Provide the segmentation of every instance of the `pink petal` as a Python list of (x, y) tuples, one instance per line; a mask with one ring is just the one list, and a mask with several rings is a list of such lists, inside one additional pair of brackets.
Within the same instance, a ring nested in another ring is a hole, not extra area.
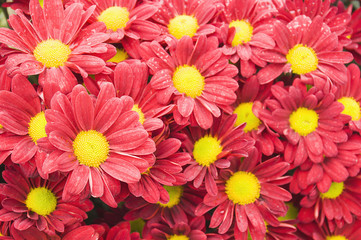
[(121, 111), (118, 110), (122, 108), (122, 104), (120, 99), (118, 98), (112, 98), (103, 105), (103, 106), (97, 114), (95, 118), (94, 126), (96, 130), (102, 133), (106, 132), (114, 123), (119, 117)]
[(180, 97), (177, 102), (177, 105), (179, 113), (184, 117), (189, 117), (190, 115), (193, 111), (195, 103), (194, 99), (191, 99), (193, 98), (182, 96), (184, 97)]
[(353, 59), (353, 55), (349, 52), (338, 52), (332, 51), (334, 52), (324, 52), (317, 54), (317, 58), (321, 61), (327, 62), (330, 63), (343, 63), (345, 64), (351, 62)]
[(15, 163), (24, 163), (28, 161), (34, 156), (38, 149), (34, 142), (29, 138), (31, 137), (27, 137), (23, 139), (15, 146), (15, 147), (11, 156), (12, 161)]
[(90, 168), (87, 166), (83, 165), (79, 165), (78, 167), (71, 172), (68, 176), (67, 181), (64, 187), (63, 198), (64, 196), (65, 191), (66, 192), (72, 195), (77, 195), (81, 193), (84, 189), (89, 180), (90, 176)]
[(271, 64), (263, 68), (258, 72), (257, 76), (258, 80), (261, 85), (271, 82), (276, 78), (283, 73), (284, 64)]
[(107, 173), (111, 176), (123, 182), (129, 183), (133, 183), (138, 182), (141, 176), (139, 170), (135, 166), (120, 159), (114, 159), (108, 158), (107, 161), (102, 164), (101, 163), (101, 168)]
[(53, 34), (51, 34), (55, 39), (59, 39), (59, 35), (62, 23), (64, 19), (64, 13), (63, 4), (61, 0), (54, 0), (52, 1), (45, 1), (43, 7), (44, 11), (44, 15), (46, 19), (46, 23), (48, 27), (48, 30)]
[(92, 168), (94, 167), (90, 168), (90, 174), (89, 183), (91, 194), (94, 197), (101, 197), (104, 193), (103, 178), (102, 180), (101, 174), (97, 168)]
[(133, 149), (140, 146), (145, 142), (148, 137), (148, 133), (144, 130), (139, 128), (140, 129), (128, 129), (120, 130), (106, 137), (112, 149), (122, 151)]
[(85, 131), (90, 130), (94, 128), (94, 109), (93, 102), (88, 94), (84, 92), (80, 92), (82, 93), (78, 94), (75, 100), (75, 109), (74, 109), (77, 122), (77, 123), (80, 128), (80, 129)]
[(195, 102), (194, 115), (195, 118), (200, 127), (204, 129), (207, 129), (211, 127), (213, 123), (213, 118), (211, 113), (204, 107), (199, 103), (197, 102)]

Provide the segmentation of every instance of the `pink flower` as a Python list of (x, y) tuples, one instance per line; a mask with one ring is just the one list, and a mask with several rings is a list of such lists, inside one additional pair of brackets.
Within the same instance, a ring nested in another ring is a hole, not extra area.
[(214, 38), (207, 38), (201, 35), (194, 45), (190, 37), (186, 36), (175, 42), (170, 49), (170, 53), (167, 53), (160, 44), (154, 41), (151, 43), (142, 43), (141, 46), (143, 57), (154, 74), (150, 83), (156, 94), (158, 102), (165, 104), (171, 102), (176, 104), (173, 114), (176, 123), (181, 125), (185, 124), (190, 120), (193, 125), (199, 125), (202, 129), (207, 129), (211, 127), (213, 122), (213, 117), (219, 117), (221, 113), (221, 109), (225, 109), (236, 100), (236, 96), (234, 92), (238, 87), (238, 82), (232, 78), (237, 74), (237, 68), (233, 65), (229, 64), (227, 60), (222, 54), (221, 50), (217, 47), (219, 42)]
[(10, 75), (21, 74), (26, 76), (33, 75), (39, 75), (39, 84), (44, 90), (45, 100), (48, 106), (51, 98), (55, 92), (59, 90), (68, 94), (77, 83), (77, 79), (72, 72), (80, 73), (82, 77), (86, 77), (90, 74), (96, 74), (106, 70), (104, 60), (98, 56), (94, 56), (94, 53), (107, 55), (116, 53), (114, 47), (104, 43), (109, 37), (103, 33), (94, 33), (99, 30), (99, 26), (93, 25), (83, 28), (84, 24), (94, 11), (94, 6), (84, 12), (81, 3), (74, 3), (70, 5), (65, 9), (61, 0), (44, 0), (44, 8), (41, 7), (38, 0), (30, 0), (30, 6), (31, 21), (26, 18), (23, 13), (19, 10), (9, 18), (9, 22), (14, 30), (3, 28), (0, 29), (0, 42), (7, 45), (15, 50), (7, 54), (5, 65)]
[(85, 88), (79, 85), (74, 88), (70, 96), (71, 101), (64, 94), (58, 93), (52, 98), (51, 109), (46, 110), (45, 115), (47, 122), (46, 131), (50, 145), (43, 147), (52, 151), (44, 163), (43, 170), (48, 173), (58, 171), (68, 173), (67, 182), (64, 188), (63, 198), (67, 200), (76, 195), (82, 193), (86, 195), (90, 193), (93, 197), (100, 197), (104, 202), (113, 207), (117, 206), (115, 198), (120, 194), (121, 188), (120, 182), (129, 183), (139, 182), (142, 173), (148, 169), (154, 162), (155, 144), (139, 122), (137, 113), (131, 110), (133, 106), (133, 100), (129, 97), (116, 98), (115, 89), (111, 83), (104, 83), (96, 100), (89, 96)]
[(325, 84), (345, 84), (347, 80), (346, 68), (345, 64), (353, 60), (352, 54), (338, 50), (338, 42), (337, 35), (329, 30), (331, 29), (323, 22), (322, 16), (318, 16), (312, 19), (304, 15), (301, 15), (296, 17), (286, 25), (281, 22), (276, 22), (274, 28), (274, 39), (277, 45), (273, 50), (264, 50), (260, 55), (261, 59), (270, 63), (270, 64), (259, 71), (257, 75), (260, 83), (263, 84), (271, 82), (281, 74), (291, 72), (300, 76), (301, 80), (308, 84), (312, 84), (322, 89)]
[(96, 6), (93, 15), (90, 15), (89, 22), (101, 22), (105, 24), (107, 30), (106, 31), (112, 42), (118, 42), (125, 37), (134, 39), (153, 40), (160, 34), (160, 29), (156, 24), (149, 21), (149, 18), (153, 16), (158, 9), (157, 5), (153, 3), (137, 3), (137, 0), (86, 0), (81, 0), (86, 9), (93, 9), (94, 4)]

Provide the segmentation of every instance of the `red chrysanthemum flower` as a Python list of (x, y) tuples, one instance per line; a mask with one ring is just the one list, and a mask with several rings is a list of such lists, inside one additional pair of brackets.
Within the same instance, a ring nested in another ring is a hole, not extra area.
[(347, 81), (345, 85), (338, 86), (336, 93), (335, 91), (335, 96), (338, 102), (342, 103), (344, 107), (342, 114), (345, 114), (351, 117), (351, 119), (348, 124), (350, 129), (357, 132), (361, 134), (361, 110), (360, 105), (361, 99), (361, 95), (360, 91), (361, 87), (360, 70), (358, 66), (354, 64), (352, 64), (347, 67)]
[(329, 226), (326, 224), (320, 225), (316, 222), (309, 223), (305, 224), (300, 222), (297, 226), (298, 230), (303, 233), (302, 239), (307, 240), (357, 240), (361, 239), (361, 219), (357, 219), (351, 224), (347, 224), (340, 228), (335, 228), (334, 230), (330, 230)]
[(302, 80), (309, 84), (317, 86), (322, 89), (325, 84), (335, 83), (341, 85), (347, 82), (346, 66), (344, 64), (350, 62), (353, 58), (351, 53), (345, 52), (338, 50), (338, 42), (337, 35), (331, 32), (329, 27), (324, 23), (322, 16), (317, 16), (312, 20), (304, 15), (296, 17), (290, 22), (287, 25), (278, 21), (274, 27), (274, 36), (277, 46), (272, 50), (265, 50), (260, 53), (260, 58), (270, 63), (269, 65), (259, 71), (257, 75), (260, 83), (263, 84), (271, 82), (283, 72), (291, 72), (300, 76)]
[(162, 33), (164, 38), (167, 36), (172, 36), (173, 38), (180, 39), (184, 36), (195, 37), (202, 35), (208, 35), (214, 33), (216, 29), (211, 23), (212, 18), (216, 15), (219, 6), (216, 0), (191, 0), (187, 1), (179, 0), (157, 0), (153, 1), (160, 4), (158, 11), (151, 19), (160, 24)]
[(156, 94), (159, 102), (166, 104), (170, 101), (174, 102), (176, 106), (173, 113), (174, 119), (178, 125), (184, 125), (190, 120), (194, 125), (198, 125), (204, 129), (211, 128), (213, 121), (213, 116), (218, 118), (221, 114), (220, 109), (229, 107), (236, 99), (235, 91), (238, 87), (237, 81), (233, 78), (238, 72), (237, 68), (233, 65), (228, 63), (226, 58), (218, 47), (218, 41), (214, 38), (199, 37), (195, 45), (190, 37), (186, 36), (174, 43), (174, 46), (170, 50), (170, 54), (166, 52), (160, 44), (156, 42), (141, 44), (142, 54), (154, 74), (150, 83)]
[(332, 182), (343, 182), (349, 177), (355, 177), (359, 173), (361, 165), (360, 159), (361, 157), (361, 137), (355, 134), (350, 136), (347, 142), (336, 144), (336, 148), (337, 152), (336, 156), (330, 157), (324, 157), (323, 161), (316, 163), (307, 159), (294, 173), (290, 186), (290, 191), (296, 194), (305, 189), (311, 185), (316, 184), (319, 191), (326, 192), (330, 187)]
[(61, 0), (44, 0), (44, 8), (41, 7), (38, 0), (30, 0), (30, 6), (31, 21), (28, 20), (21, 11), (16, 11), (17, 14), (10, 15), (9, 23), (14, 30), (4, 28), (0, 28), (0, 42), (3, 43), (17, 50), (8, 54), (5, 65), (10, 75), (20, 74), (27, 75), (39, 75), (39, 83), (44, 89), (44, 94), (45, 100), (49, 103), (52, 95), (59, 90), (65, 93), (69, 93), (78, 82), (72, 71), (79, 73), (85, 78), (90, 74), (96, 74), (105, 70), (105, 63), (103, 59), (94, 55), (94, 53), (106, 56), (110, 54), (114, 55), (115, 49), (110, 45), (104, 43), (109, 37), (103, 33), (95, 33), (98, 27), (94, 25), (82, 29), (87, 20), (93, 12), (94, 7), (89, 8), (87, 11), (83, 11), (83, 6), (79, 3), (70, 4), (65, 10)]
[(261, 8), (256, 0), (232, 0), (230, 1), (225, 1), (225, 8), (222, 21), (223, 25), (221, 28), (221, 37), (225, 45), (223, 46), (222, 50), (224, 54), (230, 57), (230, 61), (235, 63), (240, 59), (240, 72), (242, 76), (247, 78), (256, 73), (256, 65), (260, 67), (265, 67), (267, 63), (259, 58), (258, 53), (263, 49), (272, 49), (275, 47), (275, 43), (271, 36), (272, 34), (272, 26), (269, 20), (271, 16), (272, 9)]
[(279, 84), (272, 86), (271, 91), (274, 99), (265, 100), (264, 109), (259, 111), (259, 117), (269, 127), (287, 139), (284, 155), (286, 161), (296, 166), (301, 165), (305, 161), (307, 157), (314, 163), (319, 163), (323, 161), (324, 157), (333, 157), (337, 155), (337, 148), (336, 143), (346, 142), (348, 138), (347, 133), (343, 130), (344, 124), (350, 120), (348, 116), (341, 114), (343, 108), (342, 104), (334, 100), (334, 95), (330, 93), (325, 94), (314, 87), (307, 91), (307, 88), (301, 84), (292, 86), (286, 89)]
[(330, 29), (332, 33), (334, 33), (338, 36), (342, 35), (346, 30), (351, 18), (350, 14), (347, 12), (343, 12), (341, 13), (337, 11), (337, 6), (331, 6), (332, 0), (328, 0), (324, 1), (322, 0), (304, 1), (290, 0), (286, 0), (283, 8), (278, 9), (278, 12), (276, 16), (278, 20), (284, 21), (286, 24), (290, 22), (298, 16), (303, 15), (313, 19), (318, 16), (322, 16), (323, 22), (327, 24)]
[(208, 130), (203, 130), (198, 127), (190, 127), (184, 130), (188, 137), (187, 139), (183, 141), (184, 148), (191, 154), (193, 158), (183, 172), (188, 181), (193, 181), (193, 187), (198, 188), (204, 184), (207, 192), (214, 197), (219, 192), (216, 184), (216, 179), (218, 179), (220, 169), (224, 169), (230, 166), (232, 158), (236, 158), (247, 157), (249, 152), (254, 148), (255, 141), (251, 138), (245, 135), (243, 129), (245, 125), (241, 125), (235, 128), (236, 119), (236, 115), (226, 116), (222, 114), (220, 118), (215, 119), (212, 127)]
[(160, 104), (157, 100), (151, 85), (147, 83), (149, 77), (147, 64), (136, 61), (130, 64), (124, 62), (117, 65), (114, 71), (114, 84), (116, 91), (118, 97), (124, 96), (130, 96), (134, 101), (134, 105), (133, 110), (139, 114), (139, 120), (147, 131), (153, 131), (162, 128), (164, 124), (160, 117), (161, 117), (172, 112), (174, 105), (172, 104)]
[(160, 33), (160, 29), (156, 24), (149, 21), (149, 18), (153, 16), (158, 9), (158, 5), (150, 3), (137, 3), (137, 0), (81, 0), (87, 10), (95, 5), (96, 7), (93, 14), (89, 19), (89, 22), (101, 22), (105, 24), (107, 30), (105, 31), (109, 34), (111, 42), (118, 42), (125, 37), (136, 39), (149, 40), (154, 40)]
[(150, 229), (150, 239), (159, 240), (208, 240), (207, 236), (204, 231), (205, 229), (205, 220), (204, 216), (200, 216), (202, 217), (197, 217), (193, 218), (188, 222), (178, 222), (172, 227), (163, 222), (151, 224)]
[(0, 221), (14, 221), (14, 227), (18, 230), (22, 231), (34, 226), (40, 231), (53, 235), (57, 232), (64, 232), (64, 226), (75, 224), (82, 221), (88, 217), (84, 210), (88, 211), (92, 209), (92, 204), (88, 199), (80, 205), (80, 202), (64, 202), (61, 196), (66, 180), (63, 176), (49, 180), (45, 180), (39, 177), (29, 179), (24, 176), (19, 168), (3, 170), (2, 175), (7, 184), (2, 187), (3, 193), (6, 197), (1, 203), (3, 209), (0, 210)]
[(237, 126), (243, 123), (247, 123), (243, 130), (247, 134), (257, 141), (260, 148), (263, 154), (269, 156), (276, 152), (284, 152), (284, 147), (282, 142), (279, 138), (279, 135), (268, 129), (265, 125), (258, 117), (258, 112), (262, 107), (262, 102), (270, 96), (270, 89), (273, 84), (269, 84), (261, 85), (259, 84), (256, 76), (252, 76), (251, 78), (246, 80), (240, 87), (236, 92), (237, 96), (237, 100), (233, 106), (233, 113), (237, 114), (237, 118), (235, 126)]
[(187, 181), (183, 173), (183, 166), (187, 164), (192, 159), (188, 153), (179, 151), (181, 145), (181, 141), (175, 138), (169, 138), (167, 139), (156, 143), (156, 151), (155, 153), (156, 161), (146, 172), (142, 173), (139, 182), (128, 184), (129, 191), (136, 197), (141, 197), (150, 203), (158, 203), (156, 202), (166, 203), (170, 200), (167, 192), (163, 185), (171, 186), (184, 185)]
[(143, 172), (154, 163), (155, 144), (139, 122), (138, 114), (131, 110), (133, 106), (133, 100), (129, 97), (116, 98), (115, 89), (111, 83), (104, 83), (96, 100), (91, 97), (83, 86), (77, 85), (72, 92), (69, 100), (65, 95), (58, 92), (52, 99), (51, 108), (46, 110), (45, 115), (47, 121), (46, 130), (49, 141), (54, 148), (44, 163), (43, 168), (44, 172), (52, 172), (56, 171), (69, 172), (66, 184), (64, 188), (63, 198), (67, 201), (71, 196), (83, 193), (89, 193), (94, 197), (99, 197), (109, 205), (113, 207), (118, 206), (114, 198), (120, 193), (120, 182), (131, 183), (138, 182)]
[(169, 197), (169, 201), (166, 203), (157, 202), (159, 203), (150, 203), (141, 198), (137, 198), (132, 196), (128, 197), (125, 201), (125, 206), (130, 210), (125, 214), (124, 219), (129, 221), (134, 220), (140, 218), (146, 220), (148, 220), (148, 224), (156, 223), (162, 221), (166, 222), (170, 226), (173, 228), (177, 223), (184, 222), (188, 222), (188, 216), (195, 217), (195, 213), (196, 206), (202, 202), (203, 191), (196, 190), (189, 186), (185, 184), (180, 186), (162, 186), (167, 190)]
[(355, 217), (361, 217), (361, 179), (358, 177), (349, 177), (346, 181), (340, 182), (332, 182), (329, 189), (325, 193), (320, 192), (314, 187), (308, 189), (300, 193), (306, 195), (300, 202), (301, 208), (298, 215), (299, 220), (304, 223), (309, 223), (315, 220), (321, 225), (327, 221), (330, 227), (331, 225), (341, 227), (345, 224), (352, 224)]
[(228, 169), (221, 172), (222, 180), (217, 181), (217, 185), (219, 190), (216, 196), (206, 194), (202, 203), (196, 208), (196, 214), (200, 216), (212, 209), (215, 208), (211, 218), (210, 227), (213, 228), (217, 227), (220, 234), (226, 233), (234, 223), (234, 233), (236, 239), (246, 239), (249, 231), (253, 239), (264, 239), (266, 232), (265, 220), (270, 225), (279, 226), (278, 216), (286, 215), (287, 208), (284, 202), (292, 199), (291, 193), (277, 185), (283, 185), (289, 182), (289, 177), (283, 176), (288, 170), (290, 165), (284, 161), (280, 161), (279, 157), (272, 158), (259, 164), (259, 158), (258, 151), (255, 149), (249, 158), (242, 159), (235, 159), (232, 166)]
[[(0, 158), (3, 162), (10, 153), (12, 162), (20, 164), (26, 168), (30, 168), (33, 163), (33, 170), (27, 169), (31, 172), (38, 172), (42, 177), (46, 177), (42, 170), (42, 164), (45, 154), (40, 152), (37, 143), (43, 138), (47, 136), (45, 130), (46, 121), (45, 119), (44, 110), (41, 101), (34, 88), (28, 80), (28, 79), (18, 74), (12, 78), (12, 92), (4, 90), (0, 92), (0, 123), (6, 130), (6, 132), (0, 135)], [(30, 165), (24, 166), (30, 161), (32, 162)]]

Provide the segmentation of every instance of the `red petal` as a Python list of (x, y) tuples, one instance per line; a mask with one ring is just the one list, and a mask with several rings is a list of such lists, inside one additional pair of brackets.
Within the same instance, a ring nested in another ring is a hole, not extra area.
[(85, 131), (89, 130), (94, 129), (94, 109), (93, 102), (88, 94), (84, 92), (80, 92), (77, 96), (75, 100), (75, 109), (74, 109), (77, 122), (78, 126), (83, 130)]
[(101, 174), (97, 168), (90, 167), (90, 175), (89, 182), (91, 194), (94, 197), (101, 197), (104, 193), (104, 189), (103, 180), (101, 176)]
[(130, 183), (138, 182), (141, 176), (139, 170), (135, 166), (120, 159), (116, 159), (108, 158), (101, 166), (102, 169), (111, 176), (123, 182)]

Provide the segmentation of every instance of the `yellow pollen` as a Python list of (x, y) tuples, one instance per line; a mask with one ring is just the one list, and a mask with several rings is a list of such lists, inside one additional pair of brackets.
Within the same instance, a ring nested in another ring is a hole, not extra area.
[(39, 0), (39, 2), (42, 8), (43, 8), (43, 4), (44, 0)]
[(201, 138), (197, 141), (195, 142), (193, 152), (193, 156), (195, 160), (199, 165), (207, 167), (214, 163), (217, 159), (218, 154), (222, 153), (223, 148), (220, 141), (215, 137), (212, 137), (208, 135)]
[(127, 52), (123, 49), (116, 48), (116, 55), (111, 58), (112, 59), (107, 60), (107, 62), (111, 62), (118, 63), (123, 61), (127, 59), (128, 59), (129, 56), (128, 56)]
[(73, 142), (73, 146), (74, 154), (77, 158), (78, 162), (89, 167), (98, 167), (105, 162), (108, 156), (109, 152), (109, 144), (105, 136), (101, 133), (95, 130), (89, 130), (87, 131), (82, 131), (78, 134)]
[(172, 78), (174, 86), (180, 93), (184, 93), (187, 97), (195, 98), (201, 95), (204, 89), (205, 83), (204, 78), (195, 66), (193, 66), (184, 65), (176, 68), (175, 72), (173, 74), (173, 78)]
[(44, 187), (39, 187), (37, 188), (33, 188), (29, 193), (25, 201), (26, 206), (29, 210), (38, 214), (39, 215), (44, 216), (48, 215), (53, 212), (56, 208), (57, 204), (57, 199), (53, 192), (48, 189)]
[(352, 35), (350, 34), (351, 35), (346, 36), (346, 38), (351, 39)]
[(278, 217), (279, 222), (280, 221), (295, 220), (297, 218), (298, 214), (298, 209), (290, 202), (285, 204), (288, 206), (288, 210), (285, 216)]
[(327, 235), (326, 240), (349, 240), (344, 236), (340, 235), (336, 235), (334, 236), (328, 236)]
[(120, 29), (124, 28), (129, 20), (129, 13), (128, 9), (124, 7), (114, 6), (108, 8), (101, 13), (98, 17), (98, 21), (105, 23), (106, 27), (111, 30), (116, 31), (118, 30), (116, 29)]
[(169, 240), (190, 240), (188, 239), (190, 238), (185, 235), (171, 235), (171, 236), (166, 239)]
[(193, 37), (197, 31), (199, 27), (197, 20), (195, 17), (187, 15), (178, 15), (169, 21), (168, 27), (169, 33), (178, 39), (180, 39), (184, 36), (186, 36)]
[(31, 118), (29, 124), (28, 129), (28, 133), (34, 143), (37, 144), (37, 140), (44, 137), (48, 137), (47, 136), (45, 129), (46, 124), (45, 113), (42, 111), (38, 113), (38, 114)]
[(33, 52), (35, 59), (40, 62), (47, 68), (64, 66), (68, 59), (70, 54), (71, 54), (71, 50), (69, 46), (56, 39), (50, 39), (42, 41), (38, 44), (37, 45)]
[(332, 182), (330, 187), (328, 191), (324, 193), (320, 193), (321, 198), (334, 199), (335, 199), (342, 194), (344, 187), (344, 183), (342, 182), (338, 183), (336, 182)]
[(286, 56), (287, 62), (291, 64), (291, 68), (293, 72), (294, 73), (300, 75), (308, 73), (313, 71), (317, 69), (318, 64), (318, 60), (317, 56), (315, 52), (312, 48), (305, 46), (301, 44), (296, 44), (293, 48), (289, 50), (287, 55)]
[(134, 111), (138, 113), (139, 117), (139, 121), (142, 125), (144, 123), (145, 119), (144, 113), (142, 111), (138, 104), (134, 104), (134, 107), (133, 105), (132, 111)]
[(253, 102), (246, 102), (238, 105), (236, 109), (234, 111), (235, 114), (237, 114), (237, 119), (235, 125), (236, 126), (238, 126), (245, 122), (246, 124), (245, 129), (244, 127), (244, 132), (246, 132), (246, 133), (253, 130), (257, 130), (261, 122), (254, 114), (252, 110)]
[(306, 136), (314, 131), (315, 131), (318, 126), (318, 115), (314, 110), (308, 109), (304, 107), (300, 107), (295, 111), (293, 111), (289, 118), (290, 127), (301, 136)]
[(244, 205), (254, 203), (260, 196), (260, 189), (261, 187), (258, 179), (253, 173), (242, 171), (240, 171), (233, 174), (227, 181), (225, 187), (225, 191), (231, 201), (235, 204)]
[(163, 207), (171, 208), (176, 205), (178, 205), (183, 194), (183, 186), (163, 186), (167, 191), (169, 195), (169, 202), (164, 204), (163, 204), (159, 202), (158, 204)]
[(243, 45), (243, 44), (248, 42), (251, 41), (253, 34), (253, 28), (251, 24), (248, 21), (244, 20), (234, 20), (229, 24), (229, 28), (234, 27), (235, 27), (236, 31), (235, 35), (232, 41), (232, 46), (234, 47), (238, 45)]
[(344, 105), (344, 109), (342, 112), (342, 114), (348, 115), (352, 117), (352, 121), (356, 121), (360, 119), (361, 117), (361, 111), (359, 102), (358, 102), (352, 97), (341, 97), (343, 98), (336, 100)]
[(0, 129), (4, 128), (3, 127), (0, 123)]

